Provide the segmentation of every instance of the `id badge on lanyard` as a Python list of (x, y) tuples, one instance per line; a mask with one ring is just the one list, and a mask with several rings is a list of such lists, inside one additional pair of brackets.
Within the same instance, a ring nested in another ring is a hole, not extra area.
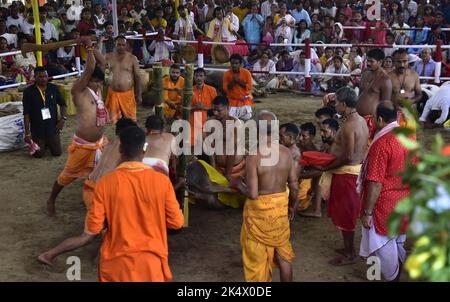
[(38, 88), (39, 91), (41, 95), (44, 106), (41, 110), (42, 119), (44, 120), (51, 119), (51, 115), (50, 111), (48, 107), (46, 107), (46, 101), (44, 93), (42, 92), (40, 88)]

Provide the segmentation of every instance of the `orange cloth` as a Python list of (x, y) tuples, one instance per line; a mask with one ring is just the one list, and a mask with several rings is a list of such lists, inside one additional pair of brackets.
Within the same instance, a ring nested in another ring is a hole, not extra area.
[(260, 195), (256, 200), (247, 199), (244, 206), (243, 219), (240, 240), (242, 248), (242, 252), (245, 280), (255, 282), (268, 282), (272, 281), (272, 271), (274, 264), (275, 256), (275, 252), (284, 260), (291, 263), (295, 257), (293, 249), (290, 242), (290, 226), (288, 218), (288, 192), (283, 192), (266, 195)]
[[(165, 76), (162, 81), (163, 89), (163, 97), (164, 101), (169, 100), (177, 105), (182, 104), (182, 96), (175, 91), (171, 91), (176, 88), (180, 89), (184, 89), (184, 79), (181, 75), (175, 84), (169, 76)], [(177, 112), (176, 110), (172, 109), (164, 102), (164, 116), (173, 118), (174, 117), (178, 118), (181, 116), (181, 112)]]
[(57, 178), (57, 182), (59, 185), (66, 186), (78, 178), (86, 177), (91, 173), (94, 168), (95, 164), (100, 158), (101, 151), (108, 142), (108, 140), (105, 135), (101, 140), (94, 143), (91, 143), (74, 136), (72, 143), (68, 148), (68, 157), (64, 169)]
[[(204, 84), (202, 90), (199, 90), (196, 85), (193, 87), (192, 106), (202, 105), (209, 108), (212, 106), (212, 102), (217, 95), (217, 91), (214, 87)], [(191, 138), (191, 144), (194, 145), (195, 139), (198, 134), (201, 138), (203, 127), (207, 119), (207, 110), (192, 110), (190, 114)], [(194, 125), (194, 117), (196, 112), (200, 112), (202, 119), (200, 125), (200, 121), (197, 121), (197, 124)], [(194, 127), (197, 128), (197, 133), (194, 132)]]
[(377, 130), (376, 128), (376, 124), (373, 115), (367, 115), (363, 117), (365, 120), (368, 127), (369, 133), (369, 144), (371, 143), (374, 137)]
[(122, 92), (117, 92), (112, 90), (111, 85), (108, 89), (106, 104), (106, 108), (110, 111), (110, 115), (111, 121), (115, 124), (120, 118), (124, 117), (129, 118), (135, 121), (137, 120), (137, 107), (134, 92), (132, 89), (128, 91)]
[(246, 69), (240, 67), (239, 79), (246, 83), (246, 87), (244, 88), (238, 84), (235, 84), (231, 90), (228, 90), (228, 85), (232, 82), (234, 75), (233, 71), (231, 69), (225, 72), (224, 75), (223, 85), (223, 89), (228, 98), (230, 107), (234, 107), (251, 106), (253, 105), (253, 98), (251, 92), (253, 88), (253, 81), (251, 73)]
[(299, 202), (298, 206), (297, 211), (302, 211), (310, 207), (312, 195), (312, 179), (302, 179), (299, 183), (298, 194), (298, 198)]
[(172, 185), (168, 177), (161, 173), (157, 172), (141, 162), (125, 162), (120, 165), (112, 172), (102, 177), (96, 185), (92, 205), (86, 218), (85, 232), (89, 234), (99, 234), (104, 228), (105, 219), (108, 224), (108, 228), (103, 238), (98, 271), (100, 281), (124, 282), (149, 281), (169, 281), (173, 279), (168, 263), (167, 227), (177, 229), (182, 227), (184, 219)]
[(400, 127), (410, 129), (408, 130), (412, 130), (413, 133), (411, 134), (409, 138), (415, 141), (417, 140), (417, 124), (414, 118), (406, 116), (404, 112), (402, 110), (398, 110), (400, 111), (397, 111), (397, 122), (399, 123)]

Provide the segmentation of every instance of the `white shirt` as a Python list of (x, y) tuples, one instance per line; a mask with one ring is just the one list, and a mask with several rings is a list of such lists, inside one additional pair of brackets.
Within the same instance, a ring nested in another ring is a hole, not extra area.
[(21, 26), (21, 29), (24, 34), (29, 35), (34, 35), (33, 31), (35, 27), (34, 24), (31, 24), (24, 20)]
[(142, 9), (138, 14), (134, 9), (130, 11), (130, 13), (133, 19), (137, 20), (137, 21), (141, 22), (142, 15), (143, 16), (147, 14), (147, 11), (144, 9)]
[(103, 13), (99, 16), (98, 16), (94, 14), (95, 19), (96, 19), (98, 24), (101, 25), (103, 25), (106, 21), (106, 19)]
[(23, 22), (23, 17), (19, 15), (17, 19), (15, 19), (10, 16), (7, 19), (6, 24), (8, 28), (12, 25), (14, 25), (18, 27), (19, 31), (21, 31), (21, 26)]
[[(266, 66), (265, 67), (261, 67), (261, 63), (259, 59), (254, 65), (253, 68), (254, 71), (266, 71), (270, 73), (275, 73), (276, 71), (276, 66), (275, 62), (269, 59), (269, 60)], [(261, 79), (266, 80), (272, 75), (268, 74), (256, 73), (252, 76), (256, 79)]]
[(75, 47), (72, 47), (69, 53), (68, 53), (63, 49), (65, 48), (59, 48), (57, 52), (57, 58), (61, 58), (65, 59), (67, 58), (71, 58), (75, 57)]
[(271, 3), (267, 0), (268, 1), (264, 1), (261, 5), (261, 14), (264, 18), (264, 23), (266, 19), (266, 17), (271, 15), (271, 7), (273, 3), (278, 4), (276, 3), (278, 2), (274, 1)]
[(293, 36), (294, 32), (294, 28), (289, 27), (288, 24), (295, 24), (295, 19), (290, 15), (288, 14), (283, 17), (280, 18), (277, 25), (281, 23), (284, 18), (286, 21), (286, 27), (281, 26), (277, 28), (276, 32), (275, 33), (275, 39), (278, 39), (278, 36), (282, 35), (286, 38), (288, 39), (288, 43), (291, 43)]
[(79, 21), (81, 18), (81, 13), (83, 9), (83, 7), (78, 5), (73, 5), (68, 8), (66, 13), (67, 17), (68, 20), (72, 20)]
[(443, 124), (447, 119), (449, 113), (450, 105), (450, 82), (448, 81), (442, 85), (438, 91), (427, 101), (423, 112), (419, 120), (425, 122), (427, 118), (430, 111), (433, 110), (442, 110), (441, 116), (433, 123), (438, 124)]
[(41, 30), (42, 28), (45, 32), (43, 34), (44, 39), (48, 41), (49, 40), (53, 38), (54, 39), (59, 40), (59, 35), (55, 28), (53, 24), (52, 25), (49, 21), (45, 21), (47, 22), (43, 25), (41, 22)]
[(194, 20), (189, 15), (189, 23), (188, 25), (186, 19), (181, 18), (181, 17), (176, 21), (174, 30), (173, 35), (177, 35), (180, 41), (181, 40), (191, 40), (189, 39), (192, 35), (193, 38), (194, 27), (195, 29), (196, 27)]
[(410, 1), (407, 7), (405, 7), (405, 1), (401, 1), (402, 9), (403, 7), (403, 12), (405, 20), (409, 20), (410, 16), (415, 17), (417, 16), (418, 4), (414, 1)]
[(170, 57), (170, 50), (174, 49), (174, 45), (170, 38), (168, 37), (164, 37), (165, 41), (161, 41), (153, 40), (151, 44), (149, 45), (148, 50), (151, 51), (155, 50), (154, 55), (154, 61), (157, 62), (162, 60), (163, 59), (169, 59)]
[[(239, 18), (233, 13), (232, 12), (230, 16), (229, 14), (230, 20), (230, 22), (234, 31), (237, 32), (238, 32), (239, 28)], [(230, 41), (234, 41), (237, 40), (237, 36), (233, 34), (230, 33)]]

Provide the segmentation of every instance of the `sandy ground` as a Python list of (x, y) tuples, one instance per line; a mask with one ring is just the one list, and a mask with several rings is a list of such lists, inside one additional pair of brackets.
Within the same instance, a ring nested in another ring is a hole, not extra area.
[[(59, 158), (30, 159), (25, 149), (0, 154), (0, 165), (2, 169), (0, 176), (0, 228), (2, 232), (0, 243), (0, 281), (66, 281), (67, 257), (73, 255), (81, 257), (81, 281), (97, 281), (97, 263), (95, 258), (98, 242), (58, 258), (56, 267), (51, 269), (36, 262), (36, 256), (70, 236), (79, 234), (83, 231), (85, 210), (81, 197), (82, 181), (77, 181), (64, 189), (57, 202), (57, 217), (50, 219), (44, 214), (44, 205), (49, 195), (53, 182), (64, 165), (66, 158), (66, 152)], [(191, 205), (190, 216), (190, 227), (178, 233), (169, 235), (169, 260), (175, 281), (243, 281), (243, 275), (239, 237), (242, 219), (241, 210), (211, 211)], [(336, 255), (332, 249), (341, 246), (341, 236), (325, 215), (320, 219), (309, 219), (297, 217), (292, 225), (292, 243), (297, 256), (293, 264), (295, 281), (366, 281), (366, 265), (362, 260), (358, 264), (336, 268), (326, 262)], [(254, 107), (273, 110), (283, 122), (293, 121), (298, 124), (313, 120), (313, 113), (321, 104), (321, 99), (284, 94), (277, 94), (261, 99)], [(64, 149), (69, 144), (76, 125), (76, 117), (70, 117), (63, 132), (62, 139)], [(139, 112), (139, 119), (142, 125), (148, 110), (143, 108)], [(446, 141), (450, 142), (450, 132), (444, 133)], [(112, 126), (108, 130), (108, 135), (112, 137)], [(275, 271), (274, 280), (278, 280), (278, 271)], [(420, 133), (419, 138), (431, 136)], [(359, 245), (359, 228), (356, 241)]]

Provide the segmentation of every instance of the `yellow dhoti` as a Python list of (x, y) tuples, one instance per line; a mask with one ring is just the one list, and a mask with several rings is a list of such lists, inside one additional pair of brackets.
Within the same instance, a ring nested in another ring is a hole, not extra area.
[(312, 184), (312, 179), (302, 179), (299, 183), (298, 196), (299, 204), (297, 210), (300, 211), (307, 209), (310, 206), (311, 202), (312, 192), (311, 194)]
[(244, 267), (245, 280), (249, 282), (268, 282), (272, 281), (272, 271), (275, 264), (275, 252), (284, 260), (291, 263), (295, 257), (290, 241), (290, 230), (288, 216), (288, 192), (283, 192), (266, 195), (261, 195), (255, 200), (247, 199), (244, 206), (243, 221), (240, 240), (242, 248), (243, 263)]
[[(219, 184), (228, 188), (230, 185), (230, 183), (224, 175), (219, 171), (209, 164), (202, 160), (199, 160), (199, 163), (204, 167), (207, 172), (209, 179), (213, 182)], [(228, 206), (235, 208), (239, 208), (242, 204), (245, 198), (243, 198), (241, 194), (237, 193), (227, 193), (223, 192), (218, 194), (218, 198), (220, 202)], [(245, 160), (243, 160), (232, 168), (232, 178), (237, 178), (242, 177), (245, 173)]]

